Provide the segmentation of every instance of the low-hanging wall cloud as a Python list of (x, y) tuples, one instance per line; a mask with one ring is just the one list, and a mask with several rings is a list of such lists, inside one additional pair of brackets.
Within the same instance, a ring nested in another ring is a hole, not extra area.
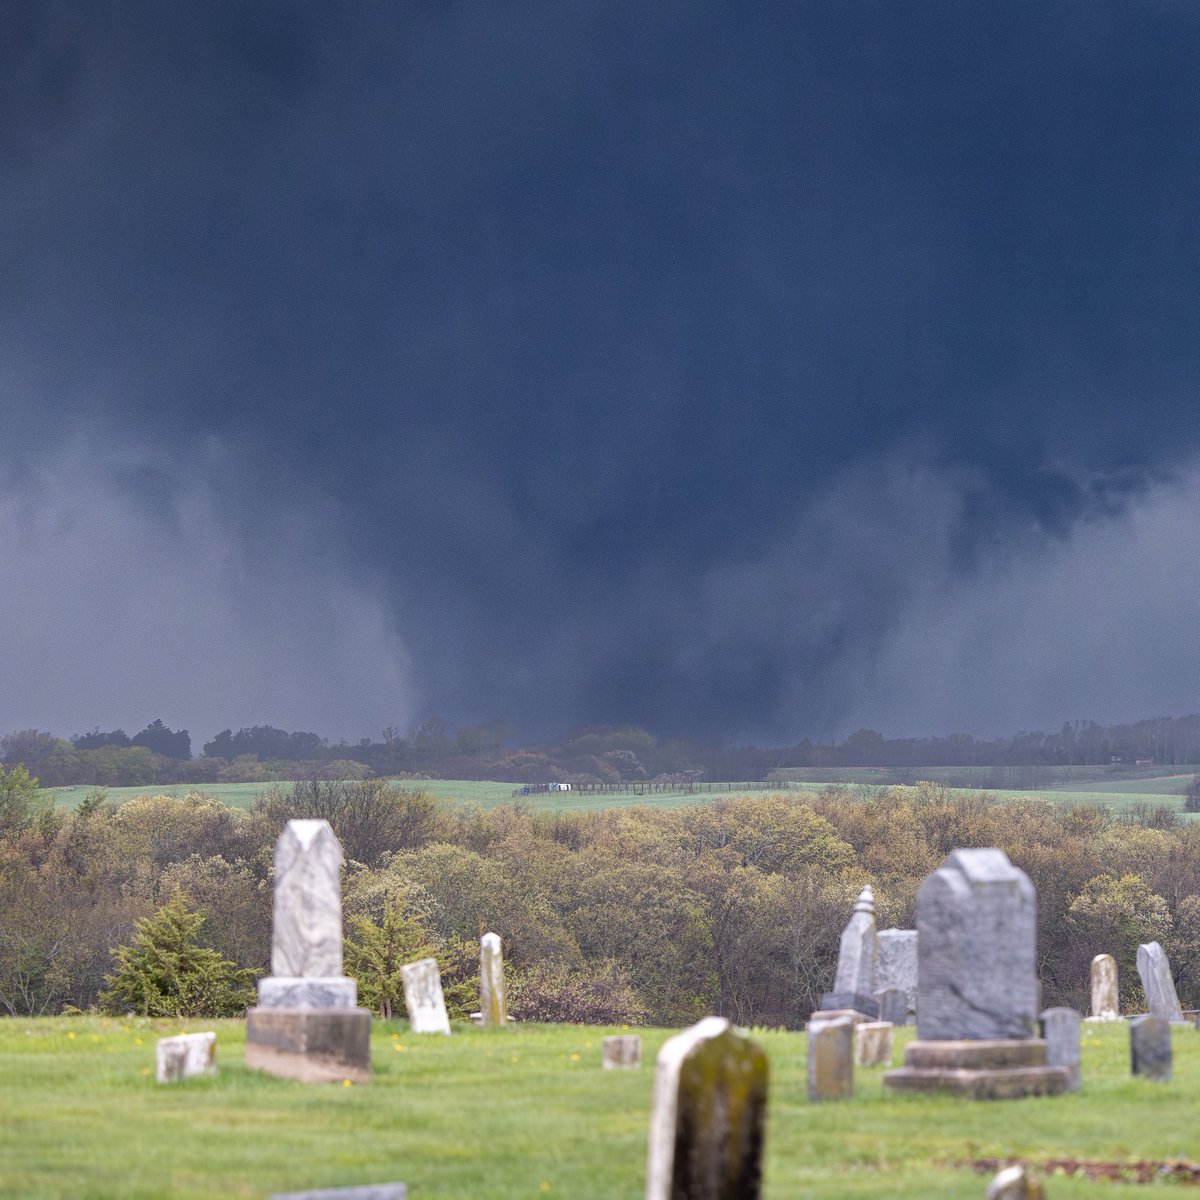
[(221, 726), (269, 722), (355, 738), (435, 712), (457, 722), (504, 718), (531, 737), (584, 721), (632, 721), (663, 733), (784, 739), (872, 725), (913, 732), (995, 732), (1082, 716), (1117, 719), (1196, 709), (1198, 555), (1196, 551), (1200, 279), (1200, 9), (1171, 0), (963, 3), (512, 3), (186, 6), (14, 1), (0, 18), (0, 553), (3, 729), (135, 726), (159, 714), (207, 739)]

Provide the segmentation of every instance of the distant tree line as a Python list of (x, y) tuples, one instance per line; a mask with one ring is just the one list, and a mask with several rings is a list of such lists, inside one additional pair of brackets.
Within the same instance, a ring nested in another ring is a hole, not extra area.
[(245, 812), (199, 793), (177, 799), (149, 793), (116, 805), (94, 791), (71, 814), (52, 806), (23, 767), (0, 773), (0, 1011), (18, 1015), (94, 1007), (177, 1016), (239, 1012), (270, 960), (272, 847), (286, 820), (322, 816), (335, 828), (348, 856), (343, 885), (347, 968), (359, 981), (362, 1000), (384, 1014), (401, 1011), (399, 965), (419, 956), (438, 957), (453, 1010), (463, 1014), (477, 1002), (478, 934), (488, 927), (504, 937), (513, 1012), (527, 1019), (680, 1025), (711, 1012), (740, 1022), (799, 1028), (833, 982), (840, 932), (865, 881), (876, 888), (880, 926), (912, 927), (916, 887), (957, 846), (997, 846), (1030, 875), (1038, 895), (1038, 965), (1046, 1004), (1086, 1008), (1090, 959), (1102, 951), (1116, 956), (1127, 1011), (1145, 1004), (1134, 967), (1137, 944), (1156, 939), (1168, 950), (1184, 1006), (1200, 1005), (1200, 823), (1183, 823), (1172, 809), (1144, 809), (1121, 821), (1102, 808), (958, 798), (939, 785), (894, 786), (866, 795), (841, 786), (806, 794), (754, 796), (669, 809), (633, 807), (590, 813), (534, 813), (520, 806), (441, 805), (422, 792), (380, 781), (304, 781), (268, 790)]
[(1020, 732), (1009, 738), (979, 739), (969, 736), (888, 739), (874, 730), (858, 730), (839, 743), (805, 741), (786, 747), (729, 746), (674, 738), (661, 739), (635, 726), (582, 725), (541, 746), (511, 747), (509, 726), (500, 721), (451, 729), (442, 718), (432, 717), (405, 735), (395, 728), (383, 729), (381, 738), (333, 743), (314, 732), (288, 731), (266, 725), (221, 730), (193, 759), (188, 730), (173, 730), (157, 719), (130, 738), (123, 730), (93, 731), (67, 739), (29, 728), (0, 738), (0, 759), (8, 768), (21, 763), (47, 785), (143, 786), (171, 783), (255, 782), (320, 777), (359, 779), (373, 776), (511, 780), (515, 783), (579, 782), (616, 783), (652, 779), (763, 780), (784, 778), (776, 772), (869, 766), (889, 773), (881, 782), (914, 782), (929, 767), (961, 767), (962, 779), (943, 775), (943, 781), (992, 787), (1035, 788), (1048, 781), (1047, 770), (1061, 766), (1135, 768), (1139, 763), (1185, 767), (1200, 763), (1200, 715), (1192, 715), (1105, 726), (1083, 721), (1065, 723), (1056, 734)]

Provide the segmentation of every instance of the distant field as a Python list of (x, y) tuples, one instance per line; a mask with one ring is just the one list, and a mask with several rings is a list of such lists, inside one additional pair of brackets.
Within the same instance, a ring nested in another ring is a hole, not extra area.
[(927, 780), (963, 787), (985, 788), (992, 790), (1057, 790), (1061, 789), (1080, 790), (1085, 782), (1092, 791), (1149, 792), (1183, 791), (1194, 775), (1184, 767), (1156, 766), (1025, 766), (941, 766), (832, 768), (780, 768), (771, 773), (771, 778), (824, 785), (834, 783), (885, 785)]
[[(1139, 805), (1181, 807), (1183, 794), (1194, 776), (1186, 773), (1135, 778), (1123, 771), (1118, 777), (1099, 775), (1093, 767), (1090, 779), (1062, 780), (1036, 787), (987, 788), (950, 787), (955, 795), (969, 795), (985, 789), (1002, 801), (1034, 796), (1059, 804), (1103, 804), (1119, 811)], [(551, 793), (520, 797), (522, 805), (536, 811), (592, 811), (636, 805), (670, 808), (688, 804), (709, 802), (720, 797), (745, 794), (741, 789), (721, 793), (587, 796), (575, 793)], [(464, 780), (398, 780), (399, 785), (421, 789), (447, 802), (460, 801), (477, 803), (485, 809), (513, 801), (514, 784), (507, 782)], [(212, 794), (231, 807), (248, 808), (254, 797), (274, 785), (267, 783), (244, 784), (170, 785), (105, 789), (109, 800), (120, 801), (136, 795), (161, 794), (180, 796), (196, 791)], [(814, 791), (835, 782), (857, 785), (884, 786), (877, 769), (861, 768), (820, 773), (841, 778), (806, 778), (816, 772), (787, 772), (794, 782), (809, 783)], [(72, 809), (92, 790), (88, 785), (65, 789), (50, 789), (59, 805)], [(940, 772), (960, 772), (962, 767), (921, 772), (920, 778), (930, 778)], [(1062, 768), (1066, 771), (1079, 771), (1083, 768)], [(277, 786), (288, 787), (286, 780)]]

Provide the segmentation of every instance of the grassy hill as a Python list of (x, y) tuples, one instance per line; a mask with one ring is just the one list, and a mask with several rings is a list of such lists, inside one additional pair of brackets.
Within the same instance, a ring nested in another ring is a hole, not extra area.
[[(1117, 772), (1095, 768), (1048, 768), (1050, 779), (1036, 787), (991, 788), (955, 786), (948, 783), (964, 771), (989, 772), (995, 768), (954, 768), (919, 769), (917, 777), (947, 784), (956, 795), (986, 789), (1001, 800), (1032, 796), (1063, 804), (1103, 803), (1121, 811), (1137, 805), (1171, 805), (1178, 808), (1194, 775), (1177, 773), (1178, 769), (1158, 768), (1159, 774), (1149, 774), (1147, 768)], [(644, 796), (634, 794), (593, 796), (570, 793), (533, 794), (520, 801), (533, 810), (562, 811), (598, 810), (636, 804), (664, 807), (710, 801), (721, 795), (744, 794), (735, 788), (730, 791), (692, 795), (685, 792)], [(419, 788), (443, 800), (474, 802), (487, 809), (513, 800), (513, 783), (470, 780), (404, 780), (400, 785)], [(211, 793), (230, 806), (248, 808), (254, 796), (273, 785), (267, 783), (189, 785), (177, 784), (105, 789), (112, 801), (149, 793), (181, 796), (195, 790)], [(873, 788), (887, 785), (894, 772), (873, 768), (779, 771), (793, 788), (807, 785), (814, 791), (836, 783)], [(86, 784), (70, 788), (50, 789), (57, 804), (73, 809), (91, 790)]]
[[(579, 1026), (516, 1026), (496, 1031), (457, 1026), (452, 1037), (412, 1037), (403, 1022), (375, 1022), (372, 1041), (374, 1080), (363, 1086), (312, 1086), (267, 1077), (242, 1067), (244, 1024), (238, 1021), (176, 1023), (82, 1017), (0, 1020), (0, 1196), (44, 1200), (72, 1197), (194, 1200), (265, 1196), (272, 1191), (403, 1180), (414, 1200), (553, 1197), (625, 1200), (642, 1194), (654, 1055), (669, 1031), (644, 1029), (641, 1070), (601, 1071), (600, 1037), (614, 1030)], [(844, 1200), (982, 1198), (987, 1180), (962, 1164), (985, 1158), (1159, 1160), (1195, 1153), (1192, 1117), (1200, 1104), (1200, 1033), (1183, 1026), (1174, 1031), (1175, 1079), (1165, 1084), (1130, 1078), (1125, 1026), (1084, 1026), (1082, 1092), (1053, 1098), (970, 1104), (948, 1097), (883, 1096), (879, 1069), (859, 1069), (853, 1101), (812, 1106), (805, 1097), (805, 1035), (778, 1031), (755, 1033), (769, 1054), (771, 1073), (765, 1180), (767, 1200)], [(203, 1027), (218, 1029), (218, 1076), (161, 1088), (153, 1080), (154, 1038)], [(1047, 1183), (1048, 1200), (1096, 1197), (1106, 1186), (1081, 1178), (1055, 1176)]]

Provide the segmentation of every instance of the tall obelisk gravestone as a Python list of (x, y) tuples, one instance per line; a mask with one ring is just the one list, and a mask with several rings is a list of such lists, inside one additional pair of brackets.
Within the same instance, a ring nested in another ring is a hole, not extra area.
[(364, 1081), (370, 1074), (369, 1046), (370, 1012), (357, 1006), (357, 981), (342, 974), (342, 937), (340, 875), (342, 848), (325, 820), (291, 820), (281, 835), (275, 848), (274, 915), (271, 976), (258, 981), (259, 1004), (247, 1014), (246, 1064), (279, 1076), (311, 1082)]

